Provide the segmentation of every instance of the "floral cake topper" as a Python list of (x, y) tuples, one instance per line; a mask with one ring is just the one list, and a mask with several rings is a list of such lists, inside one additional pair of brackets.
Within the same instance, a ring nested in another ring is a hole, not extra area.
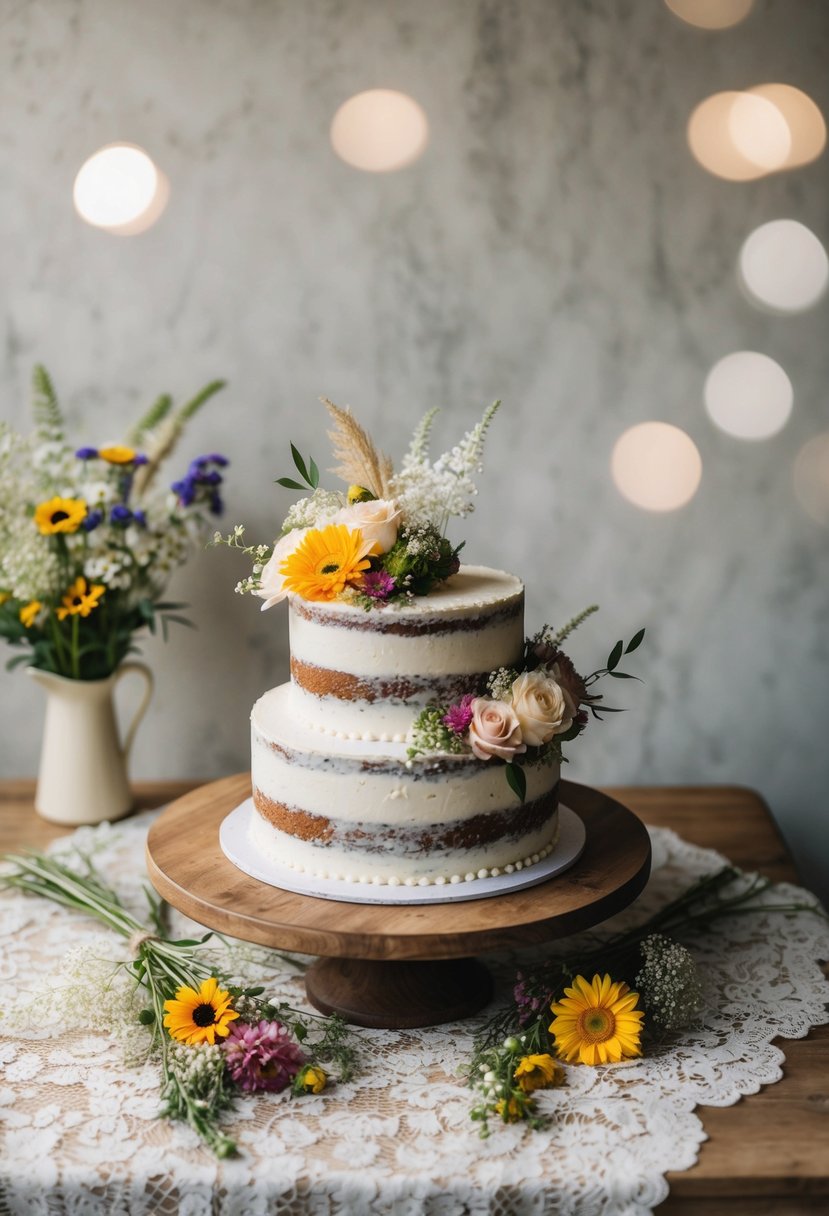
[(495, 401), (459, 443), (432, 462), (429, 455), (429, 436), (437, 410), (432, 408), (421, 420), (397, 472), (391, 459), (381, 452), (350, 412), (323, 398), (333, 423), (330, 433), (336, 465), (331, 471), (348, 487), (344, 490), (322, 488), (318, 466), (312, 458), (306, 461), (292, 442), (291, 453), (300, 481), (285, 475), (276, 482), (289, 490), (309, 491), (292, 506), (282, 525), (280, 537), (272, 544), (244, 545), (244, 528), (239, 524), (227, 538), (216, 532), (213, 542), (241, 549), (253, 559), (253, 573), (237, 585), (237, 591), (261, 597), (264, 611), (291, 594), (313, 601), (349, 600), (370, 609), (424, 595), (458, 571), (461, 544), (453, 545), (445, 535), (450, 518), (467, 516), (474, 509), (475, 475), (482, 471), (482, 455), (487, 432), (501, 402)]

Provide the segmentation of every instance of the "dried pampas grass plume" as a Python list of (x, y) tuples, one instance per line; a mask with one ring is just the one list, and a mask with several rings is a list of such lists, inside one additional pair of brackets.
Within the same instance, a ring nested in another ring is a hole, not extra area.
[(336, 467), (330, 470), (348, 484), (355, 484), (366, 488), (377, 498), (389, 498), (393, 466), (391, 459), (376, 449), (370, 437), (349, 412), (337, 406), (326, 397), (320, 398), (332, 417), (334, 425), (328, 434), (333, 446), (334, 456), (339, 463)]

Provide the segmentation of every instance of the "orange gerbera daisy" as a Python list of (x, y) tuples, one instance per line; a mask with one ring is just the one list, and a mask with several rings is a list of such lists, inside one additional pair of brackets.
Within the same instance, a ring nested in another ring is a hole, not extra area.
[(49, 500), (41, 503), (35, 508), (34, 521), (40, 532), (45, 535), (77, 532), (87, 513), (86, 501), (56, 496)]
[(331, 524), (323, 528), (308, 531), (297, 548), (285, 558), (280, 567), (280, 572), (284, 577), (284, 589), (311, 601), (330, 601), (338, 598), (349, 584), (357, 579), (371, 565), (366, 556), (371, 550), (373, 542), (365, 539), (360, 529), (350, 529), (342, 524)]
[(104, 585), (98, 584), (88, 585), (85, 577), (79, 576), (63, 597), (61, 606), (57, 608), (57, 618), (62, 621), (68, 616), (80, 615), (86, 618), (96, 608), (106, 589)]
[(229, 1033), (229, 1024), (240, 1016), (231, 1006), (230, 993), (220, 988), (216, 977), (211, 977), (201, 983), (198, 991), (188, 986), (178, 988), (175, 998), (164, 1001), (164, 1008), (167, 1012), (163, 1022), (171, 1037), (192, 1046), (204, 1042), (214, 1045), (217, 1036), (226, 1038)]
[(638, 994), (630, 991), (625, 982), (612, 982), (608, 973), (601, 978), (597, 973), (589, 983), (584, 976), (577, 976), (561, 1001), (553, 1004), (550, 1010), (556, 1015), (548, 1030), (554, 1037), (558, 1054), (567, 1061), (593, 1065), (618, 1062), (625, 1057), (634, 1057), (641, 1054), (640, 1039), (643, 1011), (636, 1009)]

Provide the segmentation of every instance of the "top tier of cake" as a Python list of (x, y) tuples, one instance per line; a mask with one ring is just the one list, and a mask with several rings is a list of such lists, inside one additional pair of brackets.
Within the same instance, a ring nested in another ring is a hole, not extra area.
[(368, 611), (348, 601), (311, 602), (292, 595), (290, 599), (290, 637), (293, 704), (299, 718), (316, 729), (343, 739), (402, 742), (415, 716), (430, 702), (448, 703), (479, 687), (491, 670), (518, 665), (522, 652), (524, 590), (519, 578), (487, 567), (464, 566), (444, 584), (428, 595), (401, 604), (379, 605)]

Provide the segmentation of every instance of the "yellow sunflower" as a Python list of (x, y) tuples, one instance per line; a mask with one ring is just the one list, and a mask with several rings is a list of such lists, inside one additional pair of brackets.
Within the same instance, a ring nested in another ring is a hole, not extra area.
[(201, 983), (198, 992), (186, 985), (177, 990), (175, 998), (164, 1001), (164, 1009), (168, 1011), (162, 1022), (172, 1038), (183, 1041), (190, 1046), (205, 1042), (214, 1045), (217, 1036), (226, 1037), (229, 1033), (229, 1023), (241, 1016), (231, 1008), (231, 998), (228, 992), (219, 988), (217, 978), (211, 977)]
[(73, 533), (77, 531), (87, 513), (87, 503), (79, 499), (71, 499), (57, 496), (38, 505), (34, 513), (34, 521), (40, 532), (45, 535), (60, 533)]
[(104, 585), (98, 584), (88, 585), (86, 579), (80, 575), (68, 590), (63, 597), (61, 606), (57, 608), (57, 618), (62, 621), (68, 616), (80, 615), (86, 618), (96, 608), (106, 589)]
[(528, 1093), (540, 1088), (557, 1087), (565, 1084), (565, 1073), (561, 1065), (549, 1054), (532, 1054), (522, 1058), (514, 1072), (514, 1078), (523, 1092)]
[(342, 524), (331, 524), (323, 528), (308, 531), (297, 548), (281, 563), (280, 572), (284, 577), (284, 589), (311, 601), (330, 601), (340, 597), (348, 583), (355, 581), (371, 565), (365, 555), (371, 551), (373, 541), (365, 539), (359, 529), (350, 529)]
[(569, 1062), (579, 1062), (591, 1065), (619, 1062), (623, 1058), (641, 1055), (640, 1038), (643, 1011), (636, 1009), (638, 994), (630, 991), (625, 983), (612, 981), (608, 974), (601, 978), (597, 973), (589, 983), (583, 975), (575, 977), (572, 988), (566, 988), (562, 1000), (552, 1005), (551, 1010), (555, 1016), (549, 1028), (560, 1056)]
[(99, 457), (112, 464), (125, 464), (132, 463), (135, 459), (137, 453), (133, 448), (123, 445), (111, 445), (111, 446), (100, 448), (98, 452)]
[(19, 619), (26, 629), (31, 628), (35, 622), (35, 620), (43, 605), (41, 601), (33, 600), (20, 609), (19, 614)]

